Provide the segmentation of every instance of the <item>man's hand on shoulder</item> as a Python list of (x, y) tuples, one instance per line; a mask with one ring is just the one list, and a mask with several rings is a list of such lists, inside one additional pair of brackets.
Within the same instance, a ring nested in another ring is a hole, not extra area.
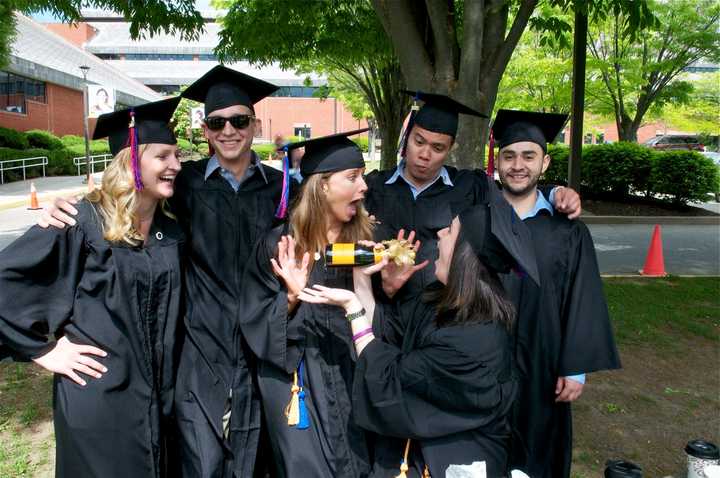
[(38, 225), (43, 228), (47, 228), (51, 226), (62, 229), (67, 225), (72, 226), (76, 224), (76, 220), (72, 217), (78, 214), (77, 210), (73, 205), (78, 203), (78, 198), (74, 197), (69, 197), (65, 198), (56, 198), (51, 206), (49, 206), (43, 210), (38, 220)]
[(554, 207), (558, 212), (566, 214), (569, 219), (575, 219), (579, 217), (582, 211), (580, 196), (574, 189), (562, 186), (558, 186), (555, 190), (554, 195)]

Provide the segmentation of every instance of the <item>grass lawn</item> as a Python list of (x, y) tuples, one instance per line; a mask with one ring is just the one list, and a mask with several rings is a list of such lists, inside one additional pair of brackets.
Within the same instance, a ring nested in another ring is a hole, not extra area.
[[(702, 437), (720, 445), (720, 278), (671, 278), (664, 279), (632, 278), (605, 279), (605, 289), (623, 364), (623, 370), (590, 374), (583, 396), (574, 406), (575, 441), (573, 478), (594, 478), (602, 475), (605, 461), (612, 458), (627, 459), (643, 466), (646, 477), (684, 477), (685, 457), (683, 449), (687, 440)], [(54, 449), (51, 419), (51, 376), (33, 365), (2, 363), (0, 367), (0, 477), (53, 477)]]

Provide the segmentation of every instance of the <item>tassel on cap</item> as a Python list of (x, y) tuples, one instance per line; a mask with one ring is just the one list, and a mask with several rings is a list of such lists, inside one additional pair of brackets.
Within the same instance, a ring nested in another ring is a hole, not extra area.
[(129, 113), (130, 114), (129, 133), (129, 142), (131, 157), (131, 166), (133, 174), (135, 187), (137, 191), (143, 191), (143, 185), (141, 177), (139, 162), (138, 141), (138, 136), (135, 121), (135, 112), (131, 109)]
[(282, 161), (283, 178), (281, 198), (275, 213), (275, 217), (279, 219), (285, 218), (287, 214), (290, 190), (290, 182), (291, 180), (289, 171), (290, 165), (288, 150), (287, 146), (284, 146), (280, 149), (285, 152)]
[(489, 177), (493, 178), (495, 169), (494, 160), (494, 152), (495, 142), (492, 128), (490, 131), (489, 141), (488, 148), (489, 146), (488, 159), (488, 164), (486, 173)]
[(406, 153), (410, 132), (413, 127), (415, 122), (415, 118), (420, 108), (418, 104), (419, 97), (421, 93), (419, 90), (414, 96), (410, 114), (406, 128), (402, 137), (400, 152), (401, 158), (404, 158)]

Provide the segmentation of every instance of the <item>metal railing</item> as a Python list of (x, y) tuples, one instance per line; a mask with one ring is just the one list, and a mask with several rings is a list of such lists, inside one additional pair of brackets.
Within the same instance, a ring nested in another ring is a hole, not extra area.
[(22, 169), (24, 181), (26, 178), (26, 169), (34, 167), (42, 167), (43, 177), (46, 175), (46, 166), (48, 163), (48, 158), (44, 156), (40, 157), (35, 157), (16, 159), (4, 160), (0, 161), (0, 184), (4, 184), (4, 171)]
[[(95, 164), (103, 163), (103, 170), (107, 165), (114, 157), (110, 154), (100, 154), (96, 155), (90, 155), (90, 170), (91, 174), (95, 174)], [(73, 163), (77, 168), (77, 172), (78, 176), (81, 175), (81, 167), (87, 166), (87, 160), (85, 156), (82, 156), (73, 158)]]

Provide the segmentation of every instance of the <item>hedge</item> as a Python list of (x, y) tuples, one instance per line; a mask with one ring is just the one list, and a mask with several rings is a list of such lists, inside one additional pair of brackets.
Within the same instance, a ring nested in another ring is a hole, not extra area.
[(54, 150), (63, 148), (64, 146), (60, 138), (47, 131), (41, 130), (31, 130), (24, 133), (29, 143), (30, 147)]
[[(621, 142), (610, 144), (584, 146), (581, 167), (581, 184), (583, 192), (598, 196), (626, 197), (631, 193), (658, 194), (670, 196), (672, 202), (683, 204), (689, 201), (703, 201), (707, 195), (720, 189), (717, 166), (708, 158), (696, 152), (680, 150), (674, 151), (656, 151), (638, 144)], [(547, 152), (551, 157), (551, 163), (543, 178), (543, 182), (555, 184), (567, 184), (567, 173), (569, 150), (565, 145), (550, 145)]]
[(262, 144), (253, 145), (252, 148), (260, 158), (262, 160), (267, 160), (268, 156), (276, 150), (276, 146), (272, 143)]
[(0, 147), (4, 147), (16, 149), (28, 149), (30, 145), (25, 134), (21, 132), (17, 131), (13, 129), (0, 127)]
[(364, 152), (368, 152), (369, 150), (369, 139), (366, 137), (357, 137), (352, 139), (353, 142)]
[(706, 201), (707, 194), (717, 192), (720, 188), (720, 173), (718, 168), (711, 159), (695, 151), (674, 150), (656, 153), (650, 180), (654, 192), (671, 196), (674, 203), (684, 204), (690, 201)]

